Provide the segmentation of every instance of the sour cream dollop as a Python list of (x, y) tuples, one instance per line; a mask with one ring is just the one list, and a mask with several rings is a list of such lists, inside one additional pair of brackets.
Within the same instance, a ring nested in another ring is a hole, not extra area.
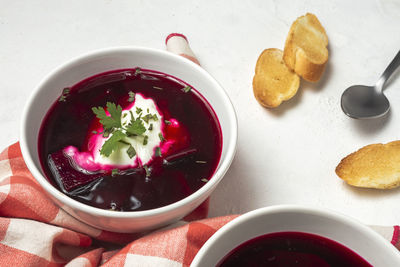
[[(88, 144), (88, 151), (80, 152), (75, 146), (69, 146), (64, 148), (64, 152), (73, 159), (78, 166), (88, 171), (111, 170), (115, 168), (133, 168), (149, 164), (158, 152), (165, 153), (171, 145), (171, 141), (162, 139), (164, 135), (163, 130), (166, 126), (163, 117), (156, 104), (151, 98), (145, 98), (142, 94), (137, 93), (133, 102), (122, 111), (121, 117), (122, 131), (126, 134), (126, 126), (138, 117), (142, 118), (143, 124), (146, 130), (142, 135), (134, 136), (125, 136), (118, 144), (117, 149), (112, 152), (108, 157), (99, 153), (101, 148), (108, 139), (112, 137), (112, 133), (108, 137), (104, 137), (101, 133), (96, 133), (103, 131), (100, 129), (94, 133), (89, 133)], [(127, 153), (131, 145), (137, 153), (132, 157)], [(180, 128), (177, 120), (171, 118), (172, 126)]]

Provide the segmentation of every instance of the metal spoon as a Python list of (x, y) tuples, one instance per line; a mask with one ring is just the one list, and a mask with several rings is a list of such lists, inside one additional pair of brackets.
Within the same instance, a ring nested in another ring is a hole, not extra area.
[(362, 119), (377, 118), (383, 116), (389, 111), (390, 103), (383, 93), (384, 85), (389, 78), (400, 65), (400, 50), (395, 57), (383, 73), (378, 81), (374, 86), (356, 85), (347, 88), (343, 93), (341, 99), (341, 106), (344, 113), (348, 116), (357, 119)]

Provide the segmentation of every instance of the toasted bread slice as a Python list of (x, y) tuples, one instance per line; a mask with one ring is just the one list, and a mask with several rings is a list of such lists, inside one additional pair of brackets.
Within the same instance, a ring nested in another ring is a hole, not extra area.
[(307, 81), (315, 82), (319, 80), (323, 72), (329, 56), (327, 47), (328, 43), (328, 39), (325, 31), (318, 19), (314, 14), (308, 13), (306, 15), (300, 17), (292, 24), (285, 43), (284, 53), (283, 58), (287, 66)]
[(366, 146), (342, 159), (338, 166), (336, 168), (336, 172), (338, 176), (349, 184), (354, 186), (381, 189), (389, 189), (397, 187), (400, 185), (400, 141), (394, 141), (386, 144), (374, 144)]
[(299, 76), (289, 69), (282, 60), (283, 53), (280, 49), (271, 48), (263, 51), (259, 57), (256, 64), (255, 75), (253, 79), (253, 92), (256, 99), (262, 106), (272, 108), (280, 105), (282, 101), (288, 100), (294, 96), (299, 88), (300, 80)]

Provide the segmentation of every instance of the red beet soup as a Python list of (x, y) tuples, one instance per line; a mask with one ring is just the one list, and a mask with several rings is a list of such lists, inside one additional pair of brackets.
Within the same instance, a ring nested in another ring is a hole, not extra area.
[(42, 168), (48, 180), (64, 194), (82, 203), (98, 208), (119, 211), (139, 211), (157, 208), (176, 202), (190, 195), (209, 181), (217, 168), (220, 159), (222, 147), (222, 135), (218, 118), (210, 105), (198, 91), (188, 84), (172, 76), (152, 70), (135, 68), (110, 71), (90, 77), (68, 88), (63, 89), (61, 95), (48, 111), (41, 125), (38, 143), (39, 156)]
[(311, 267), (323, 267), (327, 266), (334, 267), (371, 267), (371, 265), (355, 252), (337, 242), (321, 236), (307, 233), (297, 232), (279, 232), (260, 236), (245, 242), (237, 247), (225, 256), (218, 265), (219, 267), (248, 266), (257, 266), (280, 267), (288, 266)]

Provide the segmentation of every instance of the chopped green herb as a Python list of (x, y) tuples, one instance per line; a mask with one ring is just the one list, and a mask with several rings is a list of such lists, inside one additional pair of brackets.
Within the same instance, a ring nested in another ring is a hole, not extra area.
[(60, 102), (65, 102), (67, 97), (68, 97), (68, 96), (70, 92), (70, 88), (64, 88), (61, 95), (59, 99)]
[(148, 124), (150, 119), (154, 118), (153, 117), (152, 115), (148, 114), (146, 114), (143, 118), (142, 116), (142, 120), (146, 122)]
[(111, 155), (111, 153), (117, 149), (117, 145), (120, 140), (126, 136), (121, 130), (118, 130), (112, 133), (114, 134), (107, 140), (105, 142), (102, 147), (100, 151), (100, 154), (105, 156), (107, 157)]
[(148, 141), (148, 136), (146, 135), (144, 135), (143, 145), (147, 145)]
[(142, 112), (142, 109), (138, 107), (136, 107), (136, 113), (139, 114)]
[(129, 97), (128, 100), (129, 102), (133, 102), (135, 99), (135, 93), (131, 91), (128, 92)]
[(144, 126), (143, 122), (140, 118), (136, 118), (138, 119), (131, 121), (131, 122), (126, 129), (126, 132), (130, 135), (142, 135), (146, 130), (145, 126)]
[(149, 113), (149, 108), (147, 108), (147, 113)]
[(161, 151), (160, 147), (156, 147), (155, 154), (157, 157), (161, 157)]
[(153, 124), (151, 123), (148, 129), (150, 131), (154, 130), (153, 129)]
[(135, 71), (135, 75), (137, 75), (141, 73), (141, 70), (138, 66)]
[(126, 118), (127, 114), (128, 113), (124, 113), (122, 117), (122, 118)]
[(147, 165), (143, 165), (143, 167), (146, 173), (146, 178), (150, 176), (151, 174), (151, 173)]
[(132, 111), (130, 109), (129, 112), (131, 117), (131, 121), (134, 120), (134, 116)]
[(207, 183), (209, 180), (205, 178), (202, 178), (201, 181), (205, 183)]
[(147, 123), (149, 123), (150, 120), (158, 121), (158, 118), (156, 114), (147, 114), (141, 118)]
[(98, 134), (98, 132), (96, 131), (92, 131), (93, 134)]
[(173, 124), (168, 120), (164, 120), (165, 124), (169, 125)]
[(119, 169), (115, 168), (116, 169), (112, 169), (111, 174), (113, 176), (115, 176), (119, 174)]
[(159, 138), (161, 142), (165, 141), (165, 139), (162, 133), (159, 133)]
[(163, 88), (155, 86), (153, 86), (153, 88), (159, 90), (163, 90)]
[(186, 93), (190, 92), (192, 88), (189, 86), (187, 86), (183, 88), (183, 91)]
[(208, 162), (204, 161), (196, 161), (196, 163), (202, 164), (206, 164)]
[(148, 124), (149, 120), (149, 114), (146, 114), (146, 115), (142, 117), (142, 120)]
[(133, 158), (136, 154), (136, 150), (132, 147), (134, 146), (130, 145), (127, 151), (128, 156), (131, 158)]

